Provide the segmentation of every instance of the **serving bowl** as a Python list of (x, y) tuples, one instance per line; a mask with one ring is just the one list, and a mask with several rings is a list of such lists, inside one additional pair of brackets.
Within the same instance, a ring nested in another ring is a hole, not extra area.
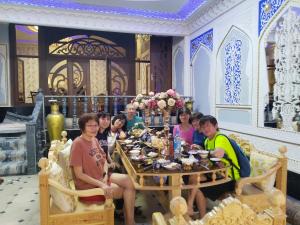
[(209, 151), (205, 150), (198, 150), (199, 154), (202, 159), (206, 159), (208, 156)]
[(129, 151), (129, 153), (131, 157), (134, 156), (139, 156), (140, 154), (140, 150), (136, 149)]

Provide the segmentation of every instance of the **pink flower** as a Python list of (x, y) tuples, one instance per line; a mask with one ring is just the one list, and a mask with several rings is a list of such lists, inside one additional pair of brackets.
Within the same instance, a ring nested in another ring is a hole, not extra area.
[(184, 104), (184, 103), (182, 99), (178, 99), (177, 101), (176, 99), (176, 104), (175, 104), (177, 108), (183, 108)]
[(150, 99), (149, 101), (148, 99), (147, 106), (151, 109), (155, 109), (157, 105), (157, 103), (155, 99)]
[(168, 91), (166, 92), (169, 96), (174, 97), (176, 97), (176, 92), (172, 89), (168, 89), (170, 90), (166, 90)]

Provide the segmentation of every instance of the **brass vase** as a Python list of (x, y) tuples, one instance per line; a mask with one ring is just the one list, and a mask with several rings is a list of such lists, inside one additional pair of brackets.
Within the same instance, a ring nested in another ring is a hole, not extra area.
[(64, 129), (64, 116), (59, 111), (59, 105), (57, 101), (58, 100), (49, 100), (49, 101), (51, 105), (51, 113), (49, 114), (48, 115), (46, 119), (47, 123), (47, 128), (49, 136), (50, 142), (54, 140), (60, 140), (61, 138), (61, 133)]

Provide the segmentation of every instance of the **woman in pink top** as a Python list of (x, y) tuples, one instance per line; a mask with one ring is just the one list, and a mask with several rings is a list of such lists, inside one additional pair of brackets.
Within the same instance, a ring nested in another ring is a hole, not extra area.
[(175, 125), (173, 131), (173, 136), (179, 135), (181, 139), (187, 143), (189, 145), (191, 145), (193, 142), (193, 137), (194, 129), (191, 124), (190, 117), (191, 117), (191, 113), (188, 109), (184, 109), (179, 111), (177, 121), (178, 121), (178, 125)]

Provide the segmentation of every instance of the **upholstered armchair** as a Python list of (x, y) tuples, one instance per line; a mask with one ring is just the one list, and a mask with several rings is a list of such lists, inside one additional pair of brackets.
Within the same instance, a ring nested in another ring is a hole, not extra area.
[[(71, 145), (71, 141), (64, 143), (60, 141), (54, 141), (51, 145), (49, 152), (49, 159), (45, 158), (41, 158), (39, 162), (39, 166), (41, 170), (39, 173), (40, 211), (40, 225), (77, 225), (81, 224), (90, 225), (114, 225), (114, 206), (111, 199), (106, 199), (105, 203), (101, 204), (86, 205), (77, 200), (78, 197), (85, 197), (99, 195), (103, 195), (104, 193), (103, 189), (98, 188), (86, 190), (75, 190), (68, 165), (69, 152)], [(61, 166), (62, 162), (66, 166)]]

